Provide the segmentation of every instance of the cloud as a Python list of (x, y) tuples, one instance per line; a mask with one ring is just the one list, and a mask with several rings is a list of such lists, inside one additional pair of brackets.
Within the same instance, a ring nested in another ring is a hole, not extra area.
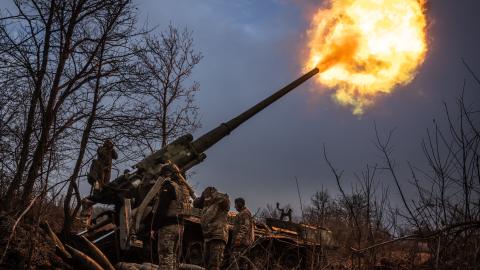
[[(401, 166), (403, 161), (410, 160), (421, 166), (422, 159), (419, 143), (433, 117), (442, 117), (441, 99), (450, 99), (459, 90), (465, 74), (458, 60), (462, 52), (467, 59), (479, 59), (478, 49), (479, 43), (478, 38), (466, 39), (463, 33), (474, 33), (480, 19), (467, 4), (437, 1), (430, 12), (437, 17), (438, 22), (433, 30), (438, 41), (433, 55), (428, 57), (417, 78), (412, 84), (380, 102), (361, 119), (352, 116), (348, 109), (341, 108), (330, 100), (329, 95), (312, 97), (308, 88), (315, 87), (308, 83), (294, 91), (237, 129), (229, 136), (207, 151), (207, 159), (193, 170), (197, 173), (190, 180), (198, 185), (198, 191), (211, 184), (230, 194), (231, 198), (242, 195), (253, 209), (278, 201), (283, 204), (299, 205), (293, 176), (299, 176), (304, 203), (322, 185), (333, 192), (337, 190), (335, 182), (322, 157), (322, 145), (325, 144), (337, 168), (346, 170), (344, 181), (346, 187), (351, 187), (353, 172), (363, 169), (366, 163), (376, 163), (381, 162), (371, 141), (374, 137), (372, 125), (374, 119), (379, 127), (386, 130), (397, 126), (397, 132), (394, 137), (394, 154), (399, 163), (399, 173), (407, 189), (409, 176), (408, 166)], [(171, 22), (180, 27), (186, 26), (194, 32), (196, 48), (204, 53), (204, 58), (193, 74), (193, 78), (201, 83), (201, 90), (197, 97), (202, 116), (203, 129), (198, 132), (197, 136), (236, 115), (297, 77), (302, 63), (301, 52), (303, 44), (302, 36), (309, 23), (309, 14), (326, 1), (291, 0), (247, 1), (230, 1), (212, 0), (194, 1), (180, 0), (162, 1), (146, 0), (139, 2), (139, 9), (144, 19), (148, 16), (151, 25), (160, 23), (160, 29)], [(419, 98), (414, 89), (421, 89), (428, 98)], [(382, 175), (382, 184), (392, 184), (387, 175)], [(473, 69), (479, 70), (472, 61)], [(458, 38), (451, 40), (450, 35)]]

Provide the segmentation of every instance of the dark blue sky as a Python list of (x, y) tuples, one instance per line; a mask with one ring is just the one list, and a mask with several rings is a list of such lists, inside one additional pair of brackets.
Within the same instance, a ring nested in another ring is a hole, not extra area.
[[(451, 102), (460, 92), (463, 80), (467, 79), (467, 96), (473, 101), (478, 99), (480, 93), (461, 63), (461, 57), (465, 58), (474, 70), (480, 71), (480, 60), (478, 32), (480, 1), (431, 1), (429, 5), (429, 53), (415, 80), (410, 84), (397, 90), (394, 94), (382, 99), (362, 117), (353, 116), (349, 110), (334, 103), (328, 95), (318, 96), (310, 92), (317, 85), (309, 84), (302, 86), (248, 122), (207, 152), (208, 160), (194, 169), (195, 174), (190, 180), (201, 188), (213, 184), (233, 197), (243, 195), (254, 209), (276, 201), (298, 205), (294, 176), (299, 178), (304, 202), (322, 185), (336, 193), (335, 182), (322, 157), (322, 145), (326, 144), (330, 156), (338, 168), (345, 169), (345, 181), (347, 185), (353, 177), (353, 172), (360, 170), (368, 163), (372, 164), (381, 162), (372, 142), (374, 138), (373, 121), (384, 132), (396, 127), (394, 138), (394, 152), (404, 184), (408, 188), (409, 175), (406, 169), (406, 159), (421, 165), (423, 161), (420, 143), (427, 127), (431, 126), (433, 118), (444, 121), (442, 101)], [(259, 100), (300, 75), (306, 30), (308, 26), (308, 13), (312, 6), (296, 1), (140, 1), (139, 6), (143, 19), (148, 19), (149, 23), (163, 28), (170, 22), (179, 27), (185, 26), (194, 31), (195, 46), (205, 57), (194, 73), (194, 79), (199, 81), (202, 87), (197, 99), (201, 110), (203, 128), (197, 132), (197, 136), (239, 113)], [(386, 185), (392, 184), (386, 173), (380, 176)]]
[[(373, 144), (374, 137), (374, 120), (382, 133), (396, 127), (393, 139), (394, 152), (403, 185), (408, 190), (410, 180), (406, 160), (422, 166), (424, 162), (420, 146), (421, 140), (435, 117), (441, 124), (445, 121), (442, 102), (451, 103), (460, 92), (464, 79), (467, 84), (467, 97), (470, 102), (480, 101), (480, 90), (462, 64), (462, 57), (480, 74), (479, 32), (480, 20), (480, 1), (468, 0), (451, 1), (443, 0), (431, 0), (428, 6), (429, 34), (429, 51), (425, 62), (412, 83), (397, 90), (391, 95), (381, 99), (361, 117), (352, 115), (350, 110), (333, 102), (328, 94), (321, 96), (310, 92), (318, 86), (311, 83), (305, 84), (242, 126), (207, 152), (207, 160), (194, 169), (195, 175), (189, 180), (196, 184), (199, 192), (205, 187), (212, 185), (234, 197), (243, 196), (253, 209), (278, 201), (299, 208), (294, 177), (298, 177), (304, 202), (308, 202), (311, 195), (322, 186), (337, 194), (335, 182), (323, 158), (322, 147), (325, 143), (331, 159), (339, 169), (345, 169), (344, 183), (349, 186), (354, 174), (367, 165), (382, 162)], [(187, 27), (194, 32), (195, 46), (205, 56), (194, 72), (193, 77), (202, 84), (197, 99), (200, 108), (203, 128), (196, 133), (196, 137), (234, 116), (300, 75), (303, 62), (301, 56), (305, 47), (305, 33), (308, 26), (309, 12), (322, 2), (283, 0), (245, 0), (231, 1), (209, 0), (198, 1), (176, 0), (169, 1), (141, 0), (138, 5), (141, 16), (140, 21), (147, 19), (150, 25), (158, 25), (161, 30), (170, 22), (178, 27)], [(379, 174), (379, 180), (386, 185), (391, 185), (392, 197), (396, 198), (396, 191), (388, 174)]]
[[(242, 195), (253, 210), (278, 201), (298, 209), (299, 205), (294, 177), (298, 177), (304, 204), (309, 201), (310, 196), (323, 186), (338, 195), (335, 181), (323, 158), (322, 148), (325, 143), (330, 158), (337, 168), (345, 171), (343, 180), (348, 190), (354, 178), (354, 174), (369, 164), (382, 163), (379, 152), (374, 147), (374, 121), (383, 134), (394, 128), (393, 153), (403, 186), (407, 190), (411, 190), (407, 159), (422, 168), (425, 163), (420, 144), (434, 118), (442, 125), (446, 123), (443, 101), (451, 105), (460, 93), (465, 79), (467, 103), (479, 105), (480, 90), (460, 60), (465, 59), (476, 73), (480, 75), (480, 0), (430, 0), (427, 8), (429, 52), (414, 81), (409, 85), (399, 88), (391, 95), (381, 99), (361, 117), (353, 116), (350, 109), (334, 103), (329, 94), (320, 95), (311, 93), (319, 87), (311, 82), (303, 85), (265, 110), (206, 152), (208, 159), (193, 169), (195, 174), (190, 178), (199, 193), (207, 186), (214, 186), (230, 195), (231, 199)], [(158, 25), (160, 30), (166, 28), (169, 23), (192, 30), (196, 49), (205, 56), (194, 72), (192, 77), (202, 86), (197, 98), (203, 127), (196, 133), (196, 137), (237, 115), (260, 100), (301, 75), (306, 42), (305, 33), (308, 27), (310, 15), (323, 1), (303, 0), (138, 0), (139, 24), (147, 21), (150, 26)], [(394, 200), (399, 199), (391, 177), (383, 172), (377, 180), (389, 187)], [(11, 1), (0, 0), (0, 6), (10, 8)]]

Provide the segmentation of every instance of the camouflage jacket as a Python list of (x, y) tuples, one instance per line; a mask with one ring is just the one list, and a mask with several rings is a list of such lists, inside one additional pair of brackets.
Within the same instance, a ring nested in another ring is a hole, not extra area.
[(205, 241), (216, 240), (222, 240), (227, 244), (228, 238), (228, 231), (227, 224), (228, 212), (230, 208), (230, 204), (228, 195), (218, 192), (214, 192), (212, 196), (213, 198), (207, 202), (203, 203), (201, 222), (201, 225), (204, 238)]
[(245, 207), (235, 216), (233, 230), (233, 242), (232, 240), (233, 245), (237, 246), (241, 245), (245, 246), (249, 246), (253, 243), (254, 239), (254, 223), (252, 215), (248, 208)]
[(116, 152), (113, 147), (110, 147), (102, 146), (97, 149), (98, 160), (102, 163), (102, 165), (106, 167), (110, 167), (112, 164), (112, 159), (116, 160), (118, 158), (118, 154)]
[(189, 214), (191, 210), (191, 206), (189, 192), (188, 188), (184, 184), (180, 184), (167, 178), (163, 182), (157, 198), (156, 205), (153, 211), (152, 229), (157, 230), (163, 226), (182, 223), (184, 221), (180, 218), (185, 214)]

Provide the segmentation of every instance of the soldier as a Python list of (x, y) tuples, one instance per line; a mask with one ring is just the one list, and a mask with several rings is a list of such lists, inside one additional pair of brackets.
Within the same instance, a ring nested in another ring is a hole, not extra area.
[(157, 248), (158, 246), (159, 270), (171, 270), (178, 269), (179, 264), (178, 260), (184, 228), (182, 215), (188, 214), (191, 207), (191, 198), (194, 199), (193, 190), (183, 178), (177, 166), (172, 163), (163, 167), (160, 173), (165, 179), (160, 190), (156, 206), (153, 214), (152, 229), (157, 231), (158, 238)]
[(114, 146), (111, 140), (107, 139), (104, 143), (103, 146), (98, 149), (97, 148), (98, 160), (101, 162), (103, 171), (103, 177), (100, 182), (100, 184), (102, 187), (106, 184), (110, 182), (111, 170), (112, 164), (112, 160), (115, 160), (119, 157), (114, 149)]
[(100, 191), (106, 184), (110, 182), (111, 169), (112, 165), (112, 160), (119, 158), (115, 150), (114, 151), (114, 146), (111, 140), (107, 139), (102, 146), (97, 149), (97, 153), (98, 157), (92, 161), (92, 162), (88, 176), (88, 181), (93, 187), (94, 192)]
[(232, 253), (234, 269), (245, 270), (249, 268), (249, 264), (247, 260), (242, 259), (242, 255), (252, 244), (254, 240), (254, 223), (251, 212), (249, 210), (245, 205), (245, 200), (242, 198), (235, 198), (235, 207), (238, 212), (234, 220), (233, 232), (232, 237)]
[(215, 187), (207, 187), (203, 192), (201, 196), (194, 201), (194, 206), (198, 208), (202, 209), (201, 225), (205, 244), (205, 251), (206, 269), (211, 270), (218, 270), (221, 268), (223, 261), (223, 256), (225, 247), (228, 240), (228, 233), (227, 222), (228, 212), (230, 208), (229, 195), (218, 192)]

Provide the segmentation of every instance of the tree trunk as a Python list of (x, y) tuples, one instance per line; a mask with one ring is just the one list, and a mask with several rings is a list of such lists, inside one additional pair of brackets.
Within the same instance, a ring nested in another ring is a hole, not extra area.
[[(76, 180), (78, 177), (83, 160), (86, 149), (90, 136), (91, 131), (94, 123), (96, 119), (96, 114), (98, 106), (100, 99), (100, 85), (103, 57), (105, 42), (102, 42), (100, 54), (99, 65), (95, 85), (94, 94), (94, 98), (92, 104), (92, 109), (90, 114), (87, 120), (86, 125), (82, 134), (82, 137), (80, 145), (80, 149), (73, 172), (69, 179), (70, 183), (64, 202), (64, 223), (63, 231), (66, 237), (71, 230), (72, 221), (74, 217), (78, 211), (80, 206), (80, 197)], [(72, 195), (74, 190), (79, 201), (73, 213), (70, 213), (70, 206)]]
[(38, 176), (38, 171), (42, 164), (47, 144), (52, 123), (55, 117), (55, 112), (54, 108), (59, 90), (59, 84), (64, 70), (65, 64), (71, 53), (71, 48), (72, 38), (77, 20), (78, 16), (81, 12), (84, 1), (81, 0), (73, 10), (72, 15), (69, 21), (68, 28), (65, 38), (65, 43), (60, 53), (60, 58), (52, 85), (48, 102), (44, 115), (41, 127), (41, 135), (33, 156), (31, 166), (28, 173), (27, 179), (24, 186), (24, 190), (22, 196), (22, 201), (26, 202), (30, 196), (35, 182)]
[(33, 78), (35, 82), (34, 91), (31, 98), (29, 110), (27, 118), (26, 128), (22, 137), (22, 147), (19, 160), (14, 177), (8, 189), (4, 199), (6, 201), (1, 205), (4, 205), (6, 209), (9, 209), (12, 204), (15, 192), (20, 185), (28, 158), (31, 136), (33, 132), (33, 126), (37, 104), (41, 96), (41, 93), (43, 82), (45, 75), (48, 61), (48, 57), (50, 46), (51, 31), (55, 6), (55, 1), (51, 1), (49, 13), (49, 17), (46, 24), (45, 39), (43, 50), (42, 61), (40, 70), (38, 70), (36, 76)]

